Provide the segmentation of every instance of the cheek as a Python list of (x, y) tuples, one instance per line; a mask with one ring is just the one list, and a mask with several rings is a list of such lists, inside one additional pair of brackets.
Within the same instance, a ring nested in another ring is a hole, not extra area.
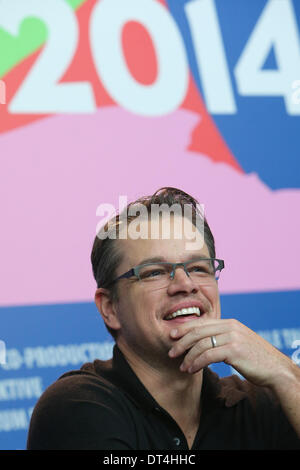
[(202, 292), (203, 294), (210, 303), (214, 311), (219, 315), (220, 315), (220, 299), (219, 295), (218, 286), (216, 285), (212, 285), (214, 286), (203, 286), (202, 288)]
[(118, 314), (122, 317), (123, 323), (134, 322), (135, 324), (139, 324), (144, 321), (147, 321), (151, 315), (151, 308), (153, 311), (153, 301), (148, 294), (140, 290), (134, 286), (128, 286), (130, 287), (121, 291), (118, 304)]
[(221, 306), (219, 294), (216, 301), (216, 312), (219, 319), (221, 316)]

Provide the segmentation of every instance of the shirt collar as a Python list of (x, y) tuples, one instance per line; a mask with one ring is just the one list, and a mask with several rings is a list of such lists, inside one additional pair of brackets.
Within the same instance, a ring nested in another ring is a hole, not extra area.
[[(136, 375), (126, 360), (123, 354), (116, 344), (113, 350), (113, 358), (109, 361), (104, 361), (96, 360), (94, 363), (95, 369), (97, 373), (108, 380), (121, 389), (136, 406), (150, 411), (158, 407), (159, 405)], [(238, 384), (240, 379), (236, 376), (221, 378), (209, 368), (203, 369), (203, 381), (201, 393), (201, 400), (203, 409), (208, 410), (219, 406), (231, 407), (235, 405), (244, 398), (246, 397), (246, 393), (238, 388)]]

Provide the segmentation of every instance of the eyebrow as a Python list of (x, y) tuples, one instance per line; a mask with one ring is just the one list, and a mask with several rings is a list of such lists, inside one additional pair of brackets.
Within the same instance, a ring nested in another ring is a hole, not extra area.
[(145, 264), (159, 262), (167, 262), (165, 258), (163, 257), (152, 257), (154, 258), (148, 258), (144, 259), (138, 263), (140, 264), (138, 265)]
[[(162, 262), (170, 262), (163, 257), (159, 257), (159, 256), (157, 257), (147, 258), (140, 261), (139, 265), (151, 263)], [(192, 261), (198, 259), (205, 259), (210, 258), (209, 256), (205, 255), (197, 254), (193, 254), (195, 255), (191, 255), (185, 262)]]

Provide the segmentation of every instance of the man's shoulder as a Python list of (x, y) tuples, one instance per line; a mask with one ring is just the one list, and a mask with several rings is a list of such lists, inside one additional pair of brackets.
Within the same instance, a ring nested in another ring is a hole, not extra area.
[(131, 432), (132, 412), (131, 404), (120, 388), (110, 378), (110, 364), (102, 364), (102, 368), (95, 362), (82, 365), (81, 369), (68, 371), (59, 377), (55, 382), (48, 386), (39, 399), (33, 411), (29, 429), (27, 445), (29, 449), (68, 448), (96, 448), (107, 445), (101, 442), (109, 429), (124, 429)]
[(41, 396), (39, 401), (45, 401), (49, 402), (57, 399), (61, 402), (62, 400), (87, 399), (101, 399), (101, 396), (110, 395), (115, 392), (117, 394), (119, 393), (119, 389), (110, 377), (111, 377), (111, 361), (97, 361), (83, 364), (81, 369), (71, 370), (64, 373), (48, 386)]
[(209, 381), (214, 384), (214, 389), (216, 391), (218, 398), (222, 400), (227, 407), (234, 406), (243, 401), (246, 401), (253, 408), (264, 406), (268, 404), (272, 407), (280, 405), (276, 397), (269, 388), (256, 385), (237, 374), (233, 374), (225, 377), (220, 377), (210, 370), (209, 375)]

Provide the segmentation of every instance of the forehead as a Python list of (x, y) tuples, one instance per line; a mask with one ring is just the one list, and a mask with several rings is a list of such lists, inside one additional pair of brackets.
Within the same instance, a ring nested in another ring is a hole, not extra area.
[(117, 240), (118, 244), (123, 256), (122, 267), (130, 269), (132, 266), (137, 265), (149, 258), (158, 257), (166, 261), (183, 261), (194, 258), (198, 255), (209, 257), (209, 251), (203, 237), (203, 230), (199, 231), (187, 218), (175, 215), (168, 216), (160, 215), (159, 217), (149, 220), (140, 220), (135, 219), (135, 224), (130, 227), (130, 223), (126, 228), (126, 237), (124, 236), (125, 230), (123, 230), (123, 239)]

